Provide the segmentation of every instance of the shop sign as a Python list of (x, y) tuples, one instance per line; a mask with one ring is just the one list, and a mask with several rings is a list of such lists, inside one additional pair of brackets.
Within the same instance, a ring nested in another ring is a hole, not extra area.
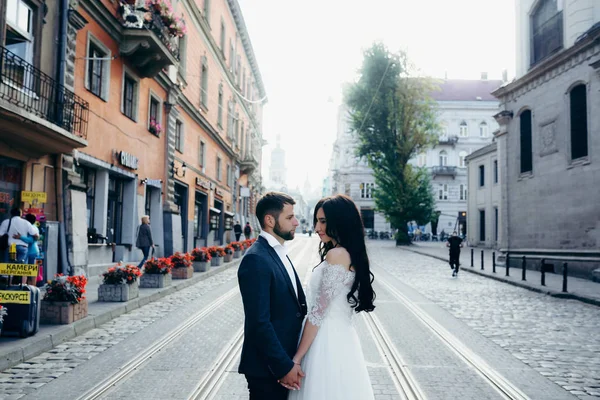
[(250, 189), (247, 187), (240, 187), (240, 197), (244, 198), (249, 197), (250, 197)]
[(24, 202), (33, 203), (35, 200), (39, 203), (46, 203), (47, 201), (47, 193), (43, 192), (22, 191), (21, 194), (21, 201)]
[(0, 275), (26, 276), (38, 277), (38, 266), (35, 264), (29, 264), (7, 263), (0, 263)]
[(7, 303), (18, 304), (30, 304), (30, 291), (16, 291), (0, 290), (0, 303), (9, 304)]
[(133, 155), (123, 151), (122, 150), (119, 154), (119, 160), (120, 164), (128, 168), (136, 170), (138, 169), (138, 164), (139, 162), (137, 157), (133, 156)]
[(45, 220), (46, 216), (45, 218), (44, 210), (40, 208), (27, 208), (23, 210), (23, 214), (25, 215), (27, 214), (31, 214), (35, 215), (38, 221), (42, 221)]
[(196, 185), (207, 190), (210, 190), (211, 188), (211, 184), (208, 180), (204, 180), (199, 177), (196, 177)]
[(147, 179), (147, 177), (144, 181), (148, 186), (152, 186), (160, 188), (162, 185), (162, 180), (158, 179)]

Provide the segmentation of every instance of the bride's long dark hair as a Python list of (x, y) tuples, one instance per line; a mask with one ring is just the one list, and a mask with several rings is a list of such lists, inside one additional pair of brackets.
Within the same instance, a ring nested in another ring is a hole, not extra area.
[[(372, 287), (374, 277), (371, 271), (364, 238), (364, 228), (361, 216), (352, 199), (347, 196), (339, 194), (321, 199), (316, 205), (314, 211), (313, 226), (317, 226), (317, 211), (322, 208), (326, 219), (326, 235), (336, 241), (338, 245), (346, 249), (351, 256), (351, 265), (355, 272), (355, 279), (350, 291), (347, 295), (348, 301), (357, 313), (361, 311), (371, 312), (375, 309), (374, 302), (376, 295)], [(319, 246), (319, 253), (322, 261), (325, 260), (328, 251), (334, 247), (332, 242), (325, 243), (321, 242)]]

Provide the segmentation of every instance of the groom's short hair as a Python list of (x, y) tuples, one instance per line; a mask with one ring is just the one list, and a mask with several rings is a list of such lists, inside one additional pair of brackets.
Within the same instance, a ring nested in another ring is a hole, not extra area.
[(256, 208), (256, 215), (262, 228), (264, 229), (264, 219), (266, 215), (272, 215), (277, 220), (284, 208), (285, 204), (295, 205), (294, 199), (290, 196), (281, 192), (267, 192), (258, 202)]

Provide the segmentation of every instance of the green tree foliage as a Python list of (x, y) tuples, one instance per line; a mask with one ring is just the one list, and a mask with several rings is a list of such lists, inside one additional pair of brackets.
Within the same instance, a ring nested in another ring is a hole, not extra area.
[(393, 226), (398, 229), (397, 244), (409, 244), (407, 223), (413, 220), (420, 224), (425, 224), (430, 221), (434, 207), (434, 203), (429, 176), (426, 170), (412, 166), (407, 162), (413, 157), (423, 151), (433, 143), (438, 129), (434, 102), (428, 96), (434, 88), (428, 79), (411, 77), (408, 59), (404, 52), (392, 53), (382, 44), (377, 43), (365, 51), (363, 63), (358, 81), (347, 86), (345, 94), (345, 101), (350, 110), (352, 128), (358, 138), (357, 156), (364, 157), (373, 171), (377, 188), (373, 193), (377, 210), (383, 213)]

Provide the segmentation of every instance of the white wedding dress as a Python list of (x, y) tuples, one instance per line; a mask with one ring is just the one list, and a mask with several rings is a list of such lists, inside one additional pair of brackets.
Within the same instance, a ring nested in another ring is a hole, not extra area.
[(369, 400), (374, 398), (370, 380), (359, 339), (352, 320), (355, 313), (346, 297), (354, 281), (355, 273), (340, 265), (331, 265), (324, 261), (314, 269), (307, 288), (308, 313), (307, 317), (310, 322), (319, 327), (317, 335), (301, 363), (302, 369), (306, 375), (299, 391), (291, 391), (287, 400)]

